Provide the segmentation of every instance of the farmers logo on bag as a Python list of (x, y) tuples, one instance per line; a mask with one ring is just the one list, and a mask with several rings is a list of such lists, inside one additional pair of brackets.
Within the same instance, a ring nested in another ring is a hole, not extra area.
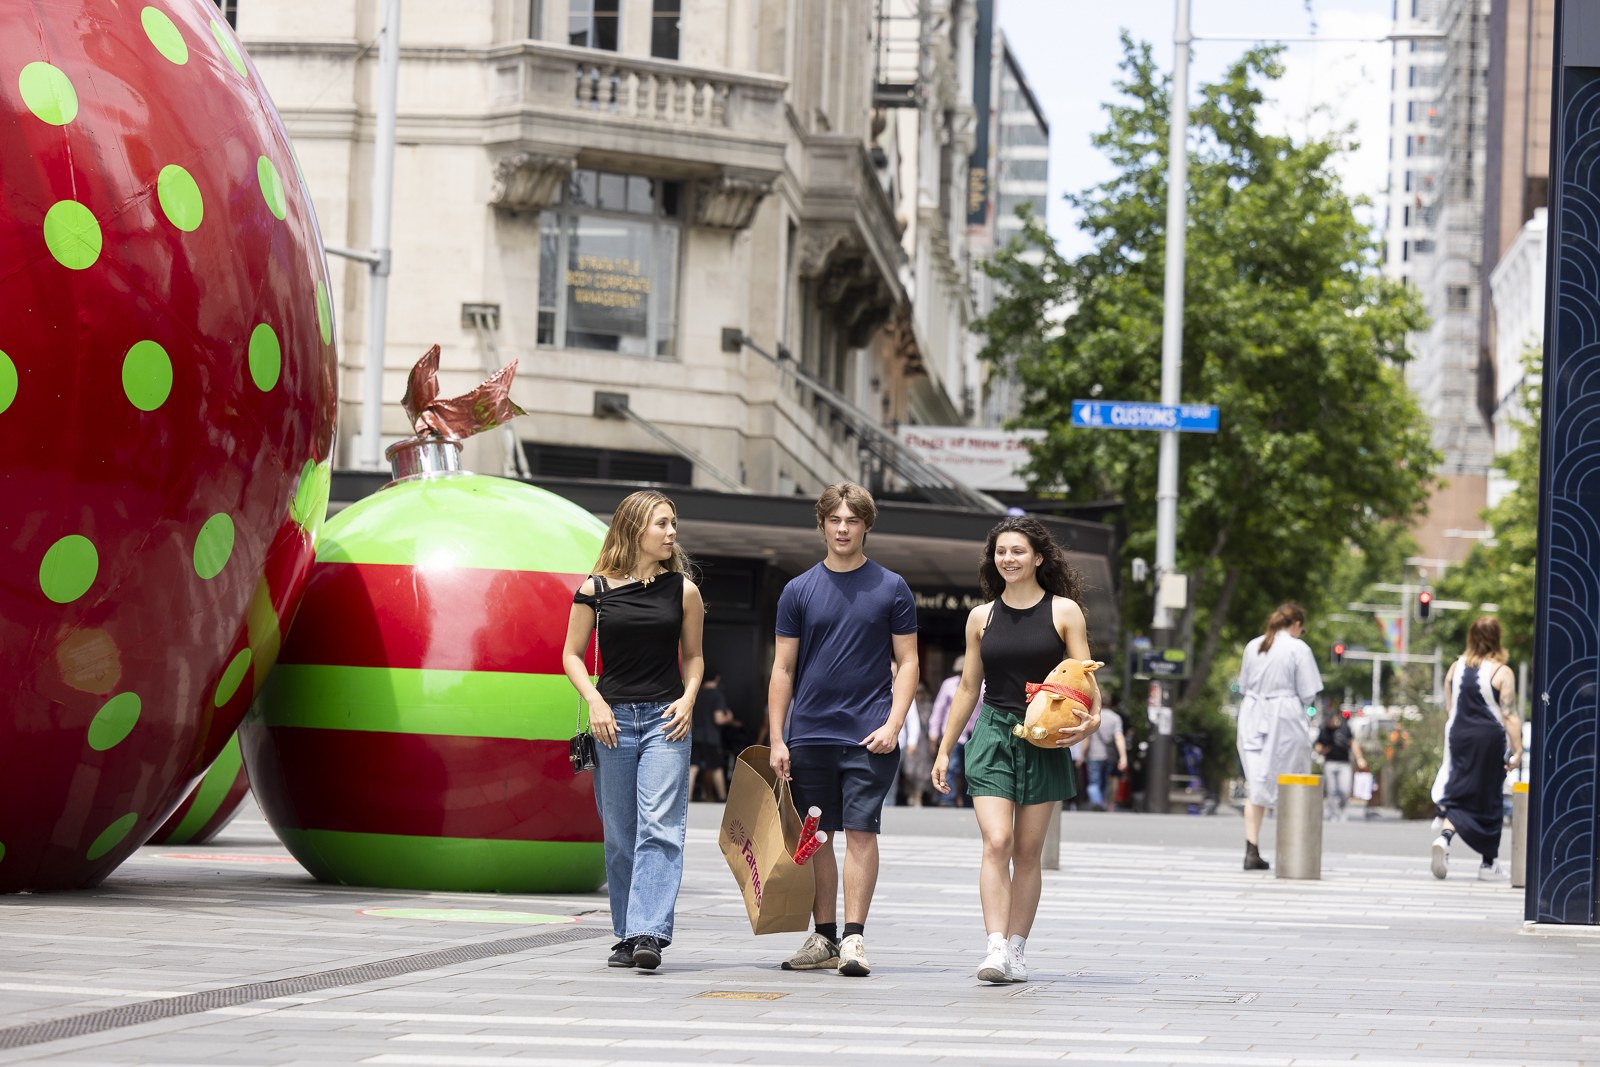
[(751, 889), (758, 907), (761, 900), (761, 877), (750, 838), (742, 823), (734, 819), (728, 826), (729, 839), (738, 848), (749, 868), (751, 879)]

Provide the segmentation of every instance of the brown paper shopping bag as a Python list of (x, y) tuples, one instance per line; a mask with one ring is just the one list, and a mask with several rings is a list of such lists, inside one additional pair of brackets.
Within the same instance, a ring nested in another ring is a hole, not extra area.
[(719, 840), (721, 850), (741, 889), (753, 933), (801, 932), (809, 929), (815, 891), (813, 871), (794, 862), (792, 857), (799, 843), (801, 823), (793, 805), (788, 782), (778, 779), (770, 766), (770, 748), (758, 746), (745, 749), (738, 757), (727, 797)]

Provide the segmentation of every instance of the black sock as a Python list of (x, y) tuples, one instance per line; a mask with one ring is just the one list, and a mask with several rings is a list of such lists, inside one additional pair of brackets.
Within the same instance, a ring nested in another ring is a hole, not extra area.
[(837, 922), (822, 923), (815, 923), (815, 929), (817, 933), (824, 937), (831, 943), (838, 943)]
[(864, 924), (847, 922), (844, 928), (844, 936), (860, 935), (864, 935)]
[(1441, 835), (1445, 840), (1447, 844), (1452, 841), (1455, 833), (1454, 829), (1447, 828), (1442, 831)]

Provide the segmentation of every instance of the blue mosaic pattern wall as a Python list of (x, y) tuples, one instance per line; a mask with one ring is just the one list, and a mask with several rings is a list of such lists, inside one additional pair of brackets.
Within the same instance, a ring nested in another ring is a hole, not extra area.
[[(1526, 918), (1542, 922), (1588, 925), (1597, 922), (1597, 852), (1597, 740), (1600, 730), (1600, 532), (1600, 68), (1565, 66), (1558, 73), (1549, 230), (1550, 282), (1545, 345), (1538, 598), (1535, 671), (1532, 690), (1534, 730)], [(1576, 5), (1568, 0), (1567, 18)]]

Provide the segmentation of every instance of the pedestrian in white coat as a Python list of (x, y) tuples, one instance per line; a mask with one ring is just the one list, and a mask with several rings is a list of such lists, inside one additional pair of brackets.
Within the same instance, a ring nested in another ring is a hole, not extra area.
[(1306, 711), (1324, 686), (1310, 647), (1301, 639), (1305, 626), (1304, 610), (1292, 601), (1277, 607), (1267, 622), (1264, 635), (1251, 640), (1246, 646), (1238, 682), (1242, 698), (1237, 728), (1238, 751), (1248, 787), (1245, 815), (1247, 845), (1244, 862), (1245, 870), (1266, 870), (1270, 865), (1259, 854), (1259, 832), (1266, 810), (1276, 806), (1279, 774), (1309, 773), (1311, 758)]

